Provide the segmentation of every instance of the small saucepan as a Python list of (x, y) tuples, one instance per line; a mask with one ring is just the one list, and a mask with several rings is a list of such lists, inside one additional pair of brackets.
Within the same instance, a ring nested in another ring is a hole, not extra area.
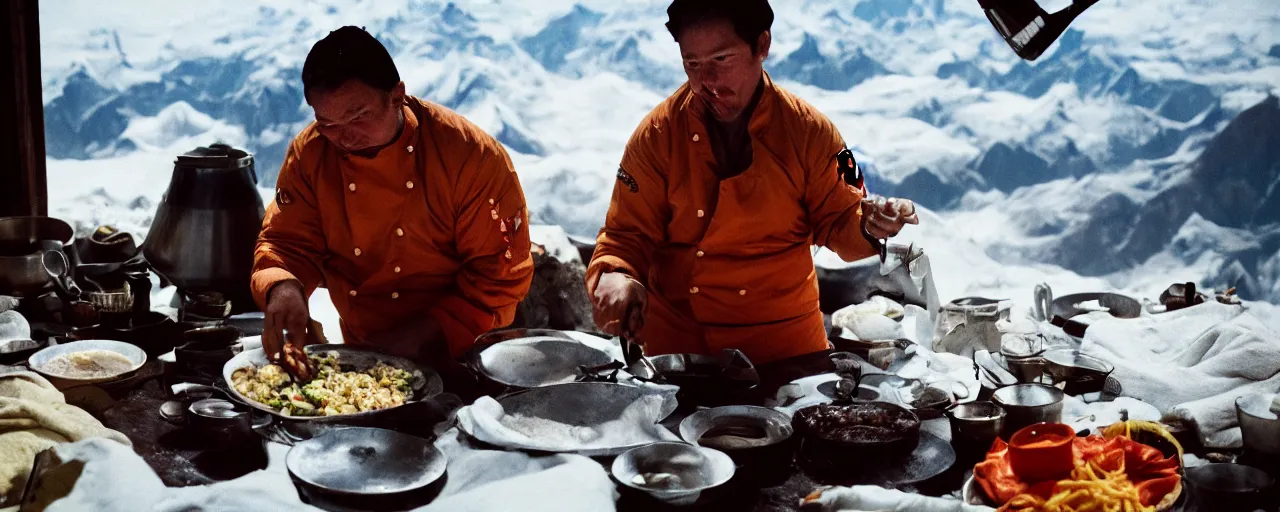
[[(655, 381), (678, 386), (680, 390), (677, 395), (678, 402), (682, 407), (705, 406), (742, 405), (753, 401), (748, 393), (760, 384), (760, 378), (754, 366), (740, 350), (726, 349), (716, 356), (693, 354), (667, 354), (647, 358), (653, 367), (638, 362), (628, 367), (628, 372), (640, 380)], [(653, 374), (656, 368), (658, 375)]]
[(309, 504), (328, 509), (381, 510), (411, 510), (428, 504), (438, 496), (446, 481), (447, 458), (427, 439), (384, 429), (362, 427), (331, 428), (313, 438), (295, 443), (286, 456), (286, 466), (302, 500)]
[(1041, 384), (1019, 384), (997, 389), (993, 395), (993, 401), (1007, 413), (1000, 437), (1007, 439), (1022, 428), (1039, 423), (1060, 423), (1062, 419), (1064, 392), (1055, 387)]

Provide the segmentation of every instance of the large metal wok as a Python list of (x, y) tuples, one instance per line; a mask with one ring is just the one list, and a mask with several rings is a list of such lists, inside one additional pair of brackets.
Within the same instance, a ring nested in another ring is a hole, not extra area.
[(386, 409), (351, 414), (328, 416), (286, 416), (266, 405), (252, 400), (238, 392), (232, 382), (232, 376), (235, 371), (247, 367), (262, 367), (270, 363), (262, 348), (248, 350), (234, 356), (223, 367), (223, 378), (229, 394), (234, 399), (248, 406), (288, 421), (299, 422), (356, 424), (366, 424), (377, 418), (392, 414), (408, 406), (432, 399), (443, 392), (443, 384), (439, 375), (431, 368), (419, 365), (409, 360), (336, 344), (330, 345), (309, 345), (304, 349), (308, 355), (336, 351), (339, 365), (345, 371), (362, 371), (373, 367), (379, 362), (404, 370), (413, 375), (411, 394), (402, 405)]

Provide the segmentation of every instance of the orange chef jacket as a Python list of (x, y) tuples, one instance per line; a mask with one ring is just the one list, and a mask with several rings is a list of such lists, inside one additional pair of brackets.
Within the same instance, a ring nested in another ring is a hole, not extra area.
[[(683, 353), (712, 354), (729, 347), (741, 350), (754, 362), (763, 363), (828, 349), (811, 246), (817, 244), (831, 249), (848, 262), (876, 255), (877, 249), (862, 235), (860, 202), (866, 191), (846, 184), (838, 175), (836, 155), (846, 146), (832, 122), (806, 102), (779, 87), (765, 73), (762, 93), (747, 125), (754, 158), (743, 173), (721, 181), (714, 171), (716, 163), (707, 133), (705, 106), (686, 84), (650, 113), (627, 143), (608, 215), (587, 273), (588, 292), (593, 292), (602, 273), (618, 271), (639, 279), (648, 289), (649, 310), (637, 338), (649, 354)], [(596, 318), (600, 325), (616, 318)]]
[(398, 139), (371, 158), (344, 153), (321, 136), (312, 123), (290, 144), (277, 183), (276, 197), (268, 207), (255, 252), (255, 265), (251, 285), (256, 301), (265, 311), (267, 293), (283, 280), (298, 279), (308, 296), (318, 287), (326, 287), (340, 316), (344, 343), (377, 347), (376, 334), (420, 315), (431, 315), (440, 323), (453, 357), (462, 355), (480, 334), (512, 323), (516, 307), (530, 287), (533, 273), (525, 198), (510, 159), (501, 144), (461, 116), (441, 106), (409, 97), (404, 108), (405, 125)]

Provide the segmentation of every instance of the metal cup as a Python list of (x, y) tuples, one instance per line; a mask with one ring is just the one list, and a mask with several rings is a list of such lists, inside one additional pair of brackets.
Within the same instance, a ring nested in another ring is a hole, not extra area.
[(1270, 411), (1276, 395), (1272, 394), (1252, 394), (1239, 397), (1235, 401), (1237, 416), (1241, 429), (1242, 439), (1245, 451), (1267, 456), (1280, 456), (1280, 416)]
[(992, 398), (1007, 414), (1001, 433), (1001, 437), (1007, 439), (1014, 433), (1023, 428), (1038, 423), (1060, 423), (1062, 418), (1064, 392), (1051, 385), (1034, 384), (1021, 384), (1000, 388), (995, 391)]
[(957, 405), (947, 410), (946, 414), (950, 424), (951, 442), (958, 452), (964, 452), (970, 454), (983, 452), (989, 449), (993, 441), (1001, 434), (1008, 414), (999, 405), (992, 402), (970, 402)]

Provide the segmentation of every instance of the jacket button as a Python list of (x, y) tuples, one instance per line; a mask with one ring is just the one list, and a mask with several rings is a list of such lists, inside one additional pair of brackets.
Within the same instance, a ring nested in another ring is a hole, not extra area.
[(353, 252), (356, 257), (363, 255), (361, 249), (357, 248), (355, 248)]
[(348, 187), (351, 192), (355, 192), (357, 188), (357, 186), (355, 183), (351, 183)]
[(414, 147), (412, 145), (408, 145), (410, 146), (407, 146), (407, 150), (410, 154), (411, 153), (414, 151)]
[(398, 292), (394, 292), (391, 294), (391, 298), (394, 299), (398, 299), (400, 295)]
[(690, 291), (691, 294), (695, 294), (699, 293), (699, 288), (695, 286), (691, 288)]
[(704, 210), (699, 209), (696, 213), (697, 217), (702, 218), (706, 215), (705, 214)]
[(397, 236), (402, 237), (404, 236), (404, 232), (402, 228), (397, 228), (396, 231)]
[(407, 181), (405, 185), (408, 189), (410, 189), (414, 188), (414, 185), (412, 181)]
[(349, 293), (350, 296), (353, 297), (357, 296), (358, 294), (359, 293), (355, 290), (351, 290)]
[(400, 266), (398, 266), (394, 267), (394, 273), (400, 273), (402, 270)]
[(741, 289), (740, 291), (739, 289), (739, 295), (741, 296), (745, 296), (747, 292), (745, 289)]
[(696, 133), (692, 135), (692, 141), (695, 142), (695, 143), (700, 141), (700, 135)]
[(696, 256), (700, 258), (704, 256), (705, 255), (704, 251), (699, 250), (699, 251), (696, 252)]

